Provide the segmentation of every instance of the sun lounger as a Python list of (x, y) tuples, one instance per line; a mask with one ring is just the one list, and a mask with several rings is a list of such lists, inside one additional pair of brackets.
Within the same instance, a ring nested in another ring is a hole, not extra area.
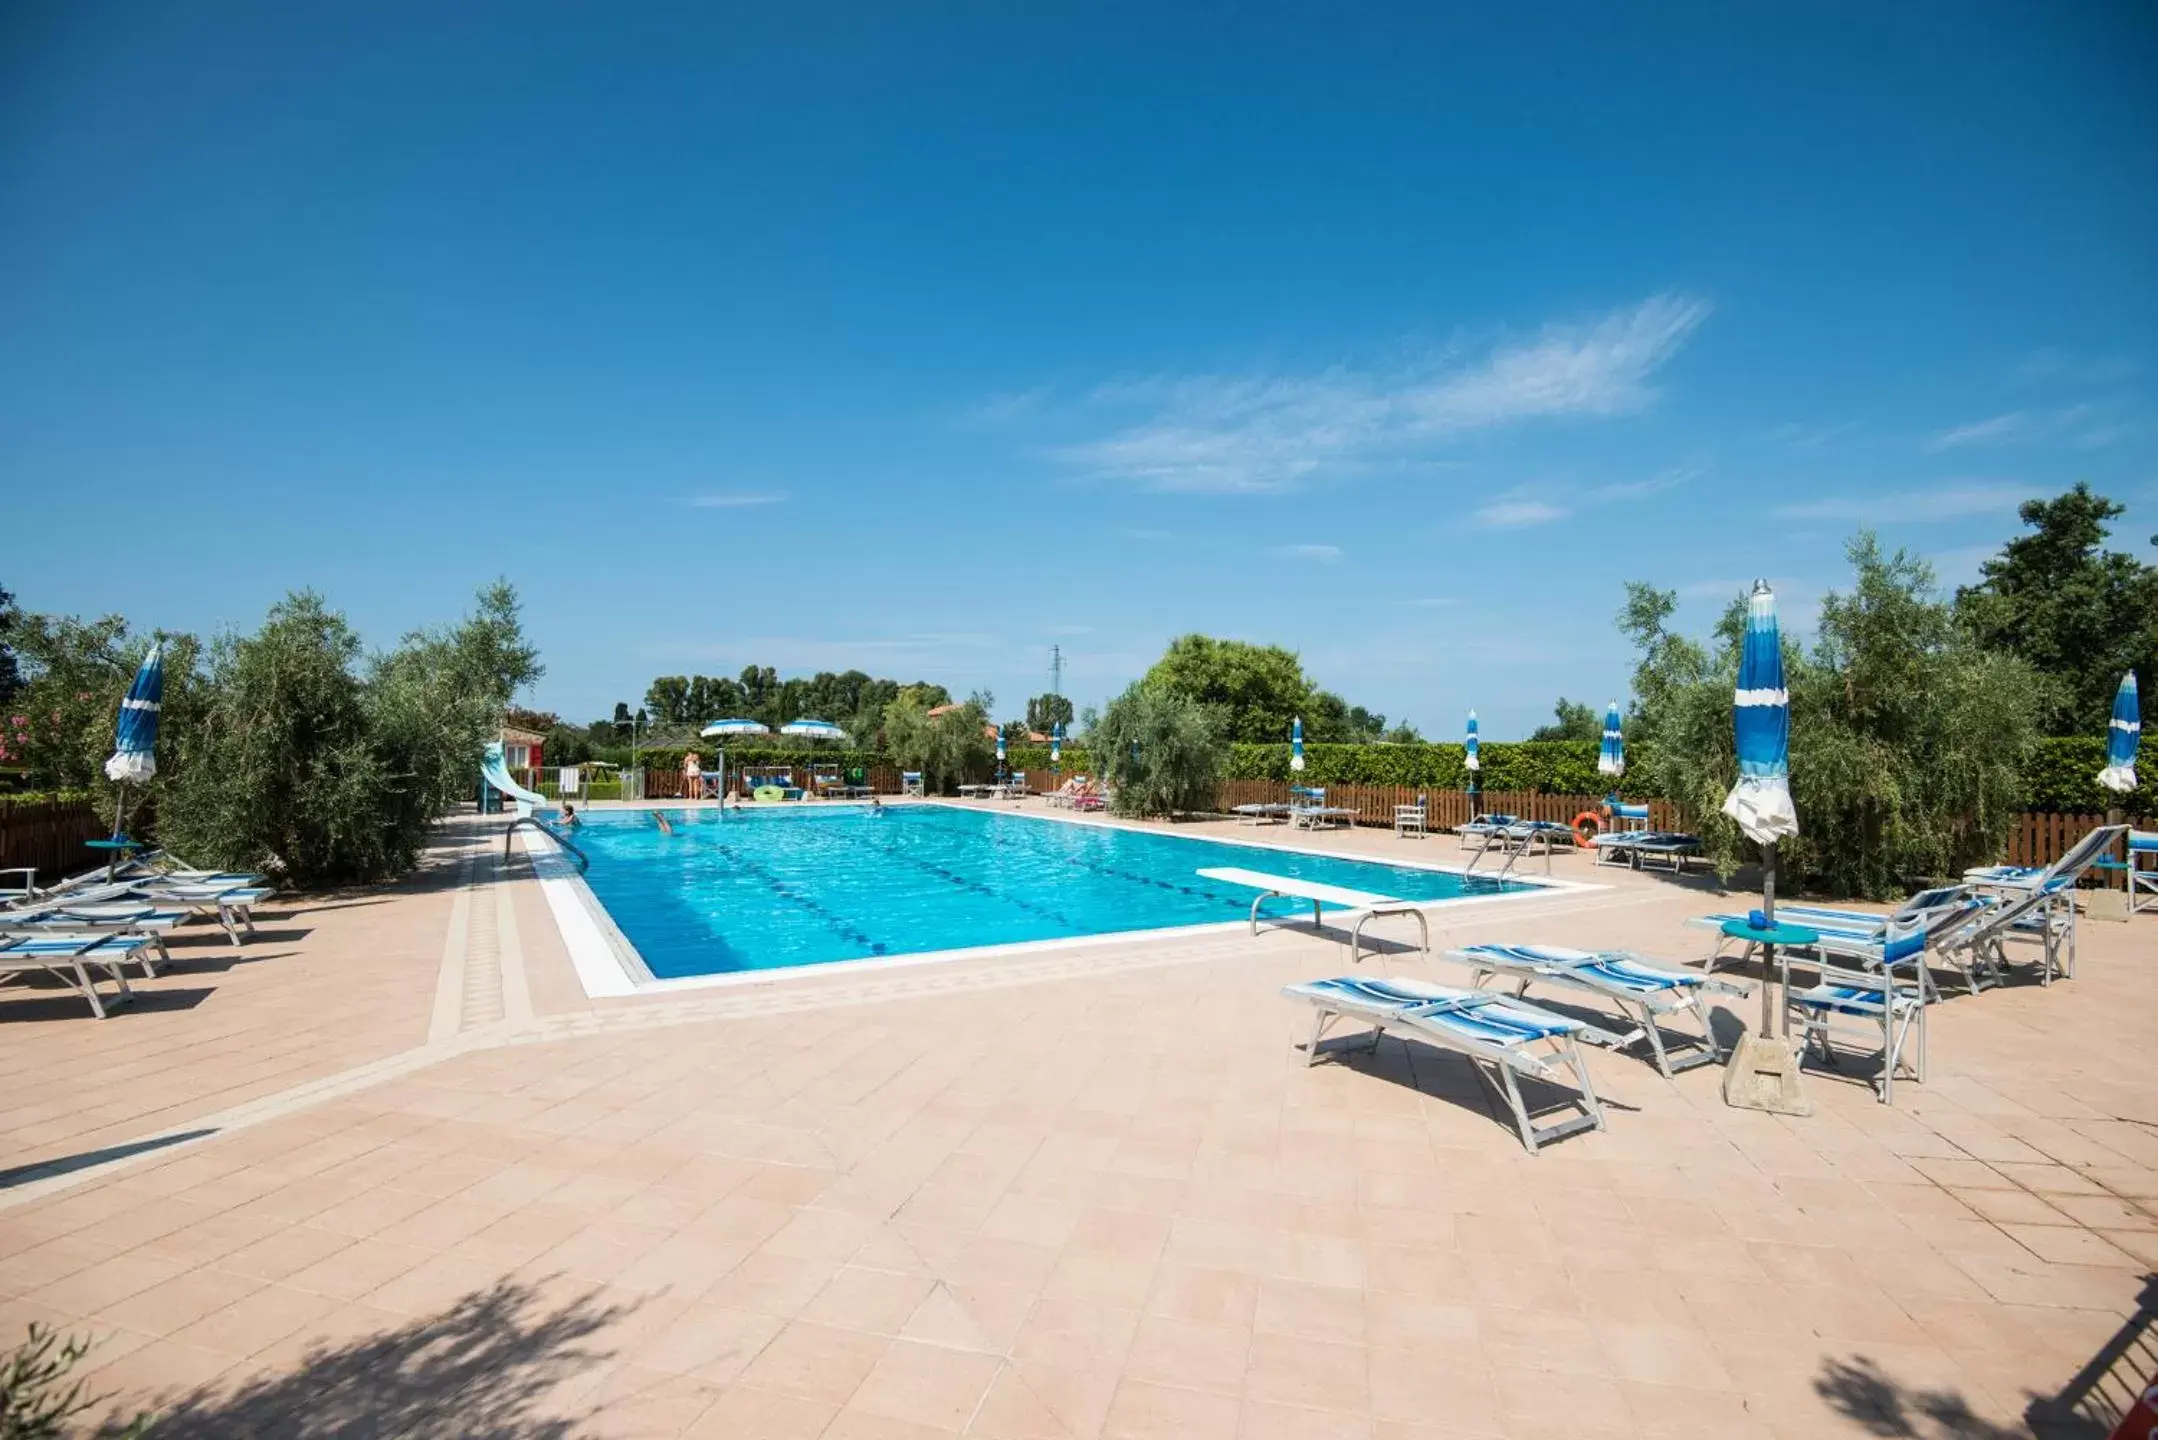
[(141, 902), (66, 905), (25, 916), (0, 914), (0, 934), (33, 933), (41, 934), (64, 933), (134, 934), (147, 937), (151, 943), (141, 956), (145, 977), (155, 978), (149, 954), (154, 951), (158, 963), (171, 962), (163, 937), (186, 921), (192, 912), (179, 908), (161, 908)]
[[(1820, 937), (1810, 949), (1824, 965), (1836, 959), (1851, 962), (1878, 972), (1912, 961), (1921, 993), (1930, 1002), (1940, 996), (1923, 959), (1928, 950), (1940, 949), (1953, 965), (1958, 963), (1946, 950), (1951, 937), (1968, 926), (1993, 902), (1970, 896), (1960, 902), (1899, 920), (1896, 916), (1867, 915), (1862, 922), (1845, 923), (1820, 915), (1802, 921), (1790, 918), (1790, 907), (1778, 906), (1777, 920), (1800, 925)], [(1737, 956), (1725, 955), (1723, 926), (1730, 921), (1746, 922), (1749, 916), (1729, 913), (1690, 918), (1686, 924), (1718, 932), (1703, 970), (1711, 974), (1722, 959), (1750, 960), (1758, 942), (1745, 940)], [(1966, 971), (1966, 982), (1975, 988), (1975, 978)]]
[(123, 1003), (133, 997), (121, 966), (142, 957), (153, 944), (151, 937), (129, 934), (117, 935), (85, 932), (28, 934), (17, 932), (0, 933), (0, 973), (40, 970), (56, 975), (85, 998), (97, 1019), (107, 1018), (107, 1005), (98, 993), (90, 972), (93, 967), (105, 969), (119, 991), (114, 1003)]
[(1457, 828), (1455, 832), (1462, 846), (1466, 849), (1474, 841), (1480, 849), (1492, 834), (1516, 823), (1519, 817), (1502, 813), (1486, 813), (1476, 815), (1467, 823)]
[[(1823, 1062), (1834, 1068), (1838, 1061), (1829, 1039), (1836, 1034), (1879, 1035), (1881, 1059), (1879, 1094), (1882, 1104), (1893, 1104), (1893, 1084), (1900, 1073), (1923, 1084), (1926, 1065), (1926, 1012), (1930, 1007), (1923, 982), (1915, 977), (1906, 983), (1897, 978), (1897, 965), (1869, 972), (1823, 965), (1812, 987), (1786, 989), (1787, 1029), (1799, 1038), (1802, 1051), (1809, 1044), (1817, 1045)], [(1915, 1049), (1915, 1061), (1905, 1058)]]
[(213, 884), (182, 884), (145, 881), (137, 884), (134, 893), (158, 905), (185, 909), (197, 914), (214, 915), (234, 947), (254, 936), (253, 906), (273, 897), (274, 892), (266, 887)]
[(1252, 802), (1232, 806), (1231, 811), (1239, 823), (1256, 826), (1286, 821), (1293, 807), (1283, 802)]
[(2158, 909), (2158, 832), (2132, 831), (2128, 838), (2128, 869), (2129, 901), (2131, 914), (2148, 909)]
[(1324, 787), (1303, 787), (1291, 786), (1288, 819), (1292, 828), (1314, 830), (1347, 825), (1355, 818), (1357, 811), (1351, 807), (1329, 806), (1325, 803), (1327, 792)]
[(1270, 898), (1286, 898), (1311, 902), (1313, 928), (1321, 928), (1321, 905), (1331, 904), (1356, 913), (1350, 937), (1352, 963), (1361, 963), (1361, 933), (1369, 919), (1395, 915), (1412, 915), (1417, 921), (1422, 937), (1422, 951), (1430, 952), (1428, 922), (1419, 903), (1391, 897), (1235, 867), (1200, 868), (1196, 873), (1203, 878), (1259, 890), (1250, 911), (1251, 934), (1258, 934), (1259, 908)]
[(2095, 862), (2110, 851), (2129, 830), (2127, 825), (2102, 825), (2089, 832), (2058, 859), (2046, 867), (1999, 865), (1973, 868), (1965, 872), (1963, 878), (1969, 884), (2007, 892), (2021, 892), (2035, 889), (2053, 891), (2072, 887)]
[[(1524, 995), (1531, 984), (1547, 984), (1605, 1000), (1619, 1007), (1637, 1028), (1622, 1037), (1622, 1045), (1646, 1040), (1655, 1066), (1666, 1077), (1695, 1066), (1723, 1061), (1709, 1022), (1706, 996), (1712, 993), (1745, 996), (1750, 988), (1623, 951), (1589, 952), (1565, 947), (1496, 943), (1472, 945), (1449, 952), (1449, 957), (1474, 967), (1473, 985), (1480, 986), (1487, 976), (1519, 981), (1516, 996)], [(1689, 1009), (1700, 1023), (1701, 1037), (1680, 1034), (1672, 1037), (1688, 1050), (1676, 1062), (1670, 1057), (1661, 1025), (1664, 1020)]]
[[(1281, 993), (1314, 1009), (1314, 1020), (1305, 1056), (1307, 1066), (1315, 1062), (1330, 1022), (1341, 1018), (1370, 1026), (1372, 1049), (1386, 1032), (1467, 1057), (1481, 1081), (1506, 1102), (1524, 1145), (1533, 1155), (1541, 1145), (1588, 1129), (1604, 1129), (1604, 1115), (1581, 1055), (1578, 1043), (1617, 1044), (1621, 1037), (1516, 999), (1405, 978), (1377, 979), (1339, 977), (1289, 985)], [(1574, 1087), (1578, 1094), (1576, 1117), (1537, 1129), (1517, 1084), (1521, 1076)], [(1545, 1046), (1550, 1056), (1534, 1053)]]
[(1424, 838), (1427, 834), (1427, 808), (1423, 800), (1411, 805), (1396, 805), (1394, 811), (1394, 827), (1397, 838)]
[(1964, 974), (1969, 991), (1977, 994), (1983, 976), (1996, 985), (2005, 984), (2011, 964), (2007, 945), (2014, 940), (2037, 945), (2040, 984), (2047, 987), (2056, 974), (2073, 978), (2072, 908), (2055, 903), (2056, 896), (2034, 890), (1987, 906), (1974, 915), (1970, 924), (1948, 937), (1945, 948)]
[(1503, 825), (1493, 824), (1472, 833), (1476, 842), (1475, 851), (1466, 868), (1471, 872), (1489, 854), (1495, 850), (1507, 858), (1499, 873), (1500, 879), (1509, 874), (1522, 857), (1541, 851), (1546, 861), (1546, 874), (1550, 873), (1552, 856), (1557, 845), (1575, 846), (1578, 840), (1571, 827), (1557, 822), (1515, 819)]
[(1673, 873), (1681, 873), (1688, 862), (1700, 858), (1701, 846), (1698, 837), (1689, 834), (1641, 830), (1637, 831), (1617, 831), (1596, 836), (1589, 842), (1599, 864), (1622, 864), (1638, 870), (1655, 863), (1667, 864)]
[(902, 772), (902, 796), (924, 797), (926, 793), (923, 772)]

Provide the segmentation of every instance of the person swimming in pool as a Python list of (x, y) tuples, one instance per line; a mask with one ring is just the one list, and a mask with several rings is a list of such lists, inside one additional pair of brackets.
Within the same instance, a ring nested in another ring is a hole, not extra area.
[(873, 817), (881, 817), (886, 811), (880, 797), (872, 795), (868, 813)]
[(562, 807), (562, 812), (559, 822), (564, 828), (573, 829), (578, 827), (581, 823), (572, 804), (565, 802)]

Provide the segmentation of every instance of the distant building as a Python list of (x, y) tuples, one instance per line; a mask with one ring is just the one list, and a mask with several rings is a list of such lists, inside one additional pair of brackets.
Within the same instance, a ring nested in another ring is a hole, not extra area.
[(505, 726), (500, 733), (505, 765), (512, 769), (537, 768), (543, 764), (542, 751), (545, 736), (539, 733)]

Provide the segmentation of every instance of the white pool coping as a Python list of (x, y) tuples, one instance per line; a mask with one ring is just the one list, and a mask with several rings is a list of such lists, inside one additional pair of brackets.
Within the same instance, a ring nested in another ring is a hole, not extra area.
[[(656, 977), (561, 847), (534, 828), (518, 831), (582, 989), (589, 998), (620, 998), (775, 982), (796, 978), (833, 977), (921, 965), (1044, 953), (1093, 946), (1136, 944), (1221, 935), (1246, 929), (1248, 921), (1238, 920), (1063, 937), (672, 978)], [(908, 803), (1052, 823), (1125, 830), (1186, 841), (1230, 845), (1299, 855), (1466, 876), (1467, 866), (1360, 852), (1309, 848), (1254, 838), (1175, 834), (1157, 827), (1103, 816), (1054, 814), (929, 800)], [(1607, 890), (1610, 886), (1547, 876), (1511, 877), (1522, 889), (1406, 903), (1425, 913)], [(851, 802), (831, 802), (799, 808), (754, 807), (758, 813), (810, 814), (864, 807)], [(620, 809), (666, 809), (666, 801)]]

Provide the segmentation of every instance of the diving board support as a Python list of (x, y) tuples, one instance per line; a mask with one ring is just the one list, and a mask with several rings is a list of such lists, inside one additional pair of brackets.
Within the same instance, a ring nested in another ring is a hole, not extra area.
[(1406, 914), (1415, 917), (1421, 934), (1421, 950), (1430, 953), (1428, 920), (1420, 903), (1387, 896), (1236, 867), (1201, 868), (1195, 873), (1203, 878), (1259, 890), (1250, 910), (1250, 934), (1257, 935), (1260, 906), (1273, 897), (1311, 902), (1314, 930), (1322, 928), (1321, 903), (1330, 903), (1357, 912), (1350, 934), (1351, 963), (1361, 962), (1361, 936), (1365, 925), (1373, 918)]

